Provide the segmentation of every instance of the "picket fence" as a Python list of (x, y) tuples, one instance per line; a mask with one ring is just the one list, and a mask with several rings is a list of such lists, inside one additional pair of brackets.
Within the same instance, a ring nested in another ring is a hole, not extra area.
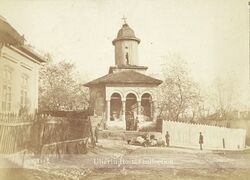
[(201, 131), (204, 139), (203, 149), (216, 149), (235, 150), (244, 149), (245, 147), (246, 133), (246, 129), (237, 129), (222, 127), (200, 124), (189, 123), (173, 121), (163, 121), (162, 128), (162, 135), (164, 139), (167, 130), (170, 136), (170, 146), (184, 147), (199, 148), (199, 137)]
[(35, 119), (34, 115), (30, 115), (20, 116), (18, 114), (12, 113), (0, 113), (0, 154), (10, 154), (25, 150), (30, 141), (30, 137), (31, 127), (33, 123), (34, 117)]

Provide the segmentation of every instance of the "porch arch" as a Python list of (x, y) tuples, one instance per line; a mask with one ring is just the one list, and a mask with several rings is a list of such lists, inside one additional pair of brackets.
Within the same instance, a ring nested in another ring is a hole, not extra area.
[(145, 94), (150, 94), (151, 98), (152, 96), (152, 101), (155, 101), (156, 97), (155, 99), (155, 95), (154, 92), (150, 91), (142, 91), (144, 92), (140, 93), (140, 97), (138, 98), (142, 99), (142, 96)]
[(143, 93), (145, 94), (142, 94), (141, 98), (142, 114), (145, 118), (145, 119), (150, 120), (152, 120), (153, 104), (152, 98), (151, 94), (147, 93)]
[(110, 120), (112, 121), (116, 120), (120, 120), (122, 113), (122, 98), (121, 94), (120, 94), (116, 92), (115, 92), (111, 94), (110, 101)]
[(134, 94), (137, 100), (137, 102), (140, 98), (140, 97), (137, 92), (133, 90), (130, 90), (124, 93), (124, 97), (126, 100), (127, 95), (130, 94)]
[(107, 95), (106, 100), (111, 100), (111, 96), (115, 93), (119, 94), (121, 97), (122, 102), (125, 98), (124, 95), (121, 91), (115, 90), (113, 91), (108, 94)]

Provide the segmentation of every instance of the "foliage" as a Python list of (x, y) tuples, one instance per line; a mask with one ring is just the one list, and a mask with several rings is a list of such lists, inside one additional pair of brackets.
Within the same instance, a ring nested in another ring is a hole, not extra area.
[(39, 109), (42, 111), (47, 110), (45, 111), (64, 110), (80, 110), (88, 107), (88, 90), (80, 84), (78, 80), (77, 75), (74, 64), (64, 61), (57, 63), (53, 63), (50, 61), (43, 66), (40, 72), (39, 91)]

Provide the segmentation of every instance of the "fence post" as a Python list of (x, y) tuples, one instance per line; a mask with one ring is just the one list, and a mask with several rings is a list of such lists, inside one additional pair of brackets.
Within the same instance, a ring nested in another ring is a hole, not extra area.
[(222, 141), (223, 145), (223, 149), (225, 149), (225, 139), (223, 137)]

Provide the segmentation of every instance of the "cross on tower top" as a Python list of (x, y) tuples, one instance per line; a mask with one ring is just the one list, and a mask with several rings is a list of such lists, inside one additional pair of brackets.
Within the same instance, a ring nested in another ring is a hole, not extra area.
[(127, 24), (126, 20), (128, 19), (124, 16), (123, 15), (122, 19), (124, 22), (124, 24)]

